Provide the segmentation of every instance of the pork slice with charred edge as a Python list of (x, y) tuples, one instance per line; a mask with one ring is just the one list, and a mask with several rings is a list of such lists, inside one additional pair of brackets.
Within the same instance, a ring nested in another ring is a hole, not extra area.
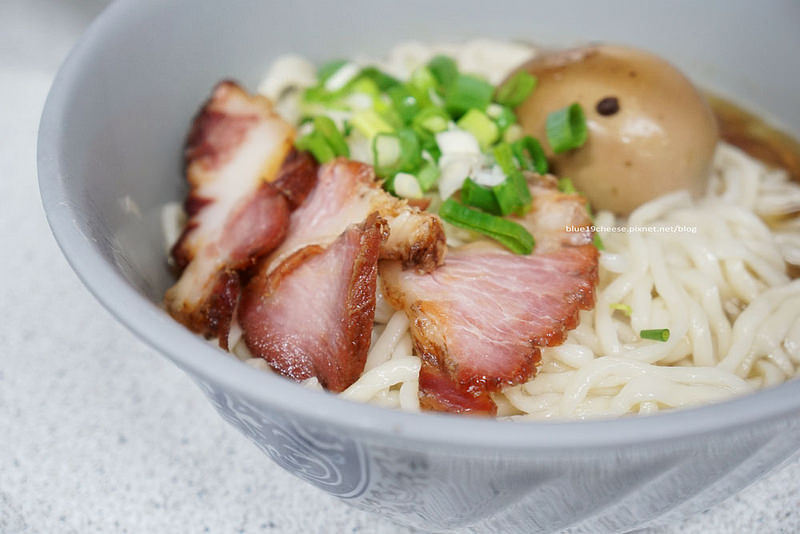
[[(558, 192), (552, 177), (530, 177), (529, 184), (534, 199), (531, 211), (517, 220), (531, 231), (537, 244), (532, 255), (515, 255), (492, 243), (480, 242), (450, 251), (443, 265), (428, 274), (405, 270), (399, 262), (384, 261), (379, 264), (385, 298), (396, 308), (404, 310), (409, 317), (415, 349), (423, 361), (420, 377), (420, 401), (423, 408), (431, 410), (492, 415), (497, 411), (490, 394), (529, 380), (536, 372), (540, 359), (540, 348), (562, 344), (569, 330), (577, 327), (580, 311), (593, 306), (598, 273), (598, 251), (592, 244), (591, 223), (583, 196)], [(577, 227), (578, 231), (568, 231), (569, 226)]]
[(310, 155), (293, 151), (294, 129), (275, 113), (269, 100), (257, 95), (249, 95), (234, 82), (226, 81), (219, 84), (193, 121), (185, 150), (186, 176), (190, 189), (184, 205), (189, 220), (170, 254), (180, 279), (167, 292), (164, 300), (167, 311), (176, 319), (192, 330), (209, 338), (218, 337), (222, 348), (227, 348), (227, 334), (240, 290), (240, 272), (254, 264), (257, 259), (278, 246), (286, 234), (291, 209), (299, 205), (311, 189), (316, 179), (316, 164)]
[(245, 342), (252, 353), (265, 359), (274, 370), (298, 382), (315, 376), (328, 391), (341, 392), (356, 380), (363, 370), (370, 342), (374, 316), (378, 253), (388, 234), (386, 222), (374, 212), (364, 222), (351, 225), (329, 246), (308, 245), (296, 251), (273, 270), (260, 269), (244, 289), (238, 310), (238, 320), (243, 330)]

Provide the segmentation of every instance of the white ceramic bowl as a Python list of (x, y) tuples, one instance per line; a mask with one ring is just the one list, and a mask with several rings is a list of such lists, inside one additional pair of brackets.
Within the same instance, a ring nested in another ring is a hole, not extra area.
[(379, 54), (401, 39), (448, 40), (483, 36), (526, 39), (555, 46), (602, 40), (641, 46), (666, 56), (702, 84), (744, 103), (796, 134), (800, 131), (800, 109), (797, 99), (800, 71), (800, 4), (789, 1), (760, 4), (745, 1), (583, 2), (577, 0), (492, 2), (452, 1), (245, 2), (129, 0), (115, 3), (95, 22), (65, 62), (50, 93), (41, 124), (38, 161), (41, 192), (51, 227), (67, 258), (89, 289), (119, 320), (188, 373), (225, 417), (286, 469), (354, 505), (424, 529), (487, 532), (553, 532), (572, 526), (576, 532), (616, 532), (675, 518), (703, 509), (735, 492), (796, 451), (800, 436), (800, 381), (725, 403), (650, 417), (588, 422), (517, 424), (443, 415), (413, 415), (344, 401), (242, 365), (187, 331), (157, 306), (170, 279), (165, 263), (158, 213), (162, 203), (182, 197), (181, 149), (191, 117), (217, 80), (233, 76), (252, 88), (275, 56), (293, 51), (319, 60), (362, 53)]

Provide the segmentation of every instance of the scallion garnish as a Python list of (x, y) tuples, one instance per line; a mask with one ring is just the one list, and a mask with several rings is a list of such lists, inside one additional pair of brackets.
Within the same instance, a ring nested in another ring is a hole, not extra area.
[(435, 88), (437, 84), (437, 80), (427, 67), (419, 67), (411, 75), (407, 83), (407, 85), (427, 95), (429, 90)]
[(386, 176), (393, 173), (391, 171), (397, 167), (401, 154), (401, 145), (399, 137), (393, 133), (378, 133), (373, 139), (372, 145), (373, 163), (377, 176)]
[(398, 172), (394, 177), (393, 184), (395, 193), (402, 198), (421, 198), (423, 192), (416, 177), (410, 174), (402, 172)]
[(506, 205), (498, 198), (503, 214), (507, 214), (513, 211), (520, 213), (524, 213), (528, 211), (532, 202), (532, 197), (525, 178), (514, 162), (513, 148), (507, 143), (499, 143), (493, 150), (494, 157), (499, 166), (507, 177), (506, 183), (510, 184), (516, 193), (517, 201), (515, 206)]
[(503, 133), (512, 125), (516, 123), (516, 116), (511, 108), (497, 104), (490, 104), (487, 109), (487, 115), (494, 121), (501, 133)]
[(518, 170), (514, 160), (513, 150), (509, 144), (502, 142), (493, 148), (493, 154), (496, 162), (507, 176), (508, 175)]
[(400, 140), (401, 152), (399, 164), (399, 170), (405, 172), (415, 172), (423, 162), (419, 141), (415, 133), (411, 129), (405, 128), (398, 131), (397, 134)]
[(517, 211), (521, 211), (522, 203), (519, 194), (518, 186), (513, 179), (512, 176), (508, 176), (505, 181), (492, 187), (492, 191), (496, 199), (501, 215), (508, 215)]
[(469, 132), (477, 139), (482, 150), (485, 150), (493, 144), (499, 136), (499, 129), (495, 123), (484, 113), (475, 109), (471, 109), (458, 120), (457, 124), (460, 128)]
[(333, 120), (325, 116), (316, 116), (313, 121), (314, 130), (320, 133), (334, 152), (336, 156), (340, 156), (349, 157), (349, 148), (342, 133), (338, 129)]
[(588, 131), (585, 116), (581, 107), (578, 103), (574, 103), (567, 107), (550, 113), (546, 120), (546, 133), (551, 147), (555, 153), (562, 153), (580, 146), (586, 141)]
[(525, 71), (518, 71), (498, 88), (496, 92), (495, 101), (501, 104), (514, 108), (523, 102), (535, 88), (537, 81), (536, 77)]
[(662, 329), (648, 329), (640, 331), (640, 338), (645, 339), (657, 341), (664, 342), (668, 341), (670, 336), (670, 331), (666, 328)]
[(349, 94), (356, 93), (360, 93), (374, 97), (379, 97), (381, 92), (382, 91), (378, 85), (373, 79), (366, 77), (359, 77), (351, 82), (347, 87), (346, 90)]
[(525, 228), (515, 222), (470, 208), (461, 204), (451, 197), (442, 204), (439, 210), (440, 216), (446, 221), (456, 226), (484, 234), (496, 240), (517, 254), (530, 254), (534, 247), (534, 238)]
[(630, 317), (632, 313), (632, 308), (628, 305), (621, 303), (613, 303), (609, 305), (609, 309), (614, 310), (621, 311), (625, 316)]
[(593, 245), (600, 251), (606, 250), (603, 242), (599, 234), (595, 233), (593, 236)]
[(381, 91), (385, 91), (394, 86), (400, 85), (400, 81), (388, 74), (374, 67), (370, 66), (361, 70), (359, 77), (367, 78), (373, 81)]
[(484, 111), (490, 103), (494, 89), (492, 85), (486, 81), (475, 76), (463, 74), (459, 74), (446, 89), (445, 96), (445, 108), (453, 117), (458, 118), (471, 109), (476, 109), (479, 111)]
[(500, 209), (494, 192), (489, 188), (479, 185), (470, 178), (467, 178), (462, 185), (460, 193), (461, 200), (465, 205), (477, 208), (491, 214), (500, 214)]
[(438, 55), (431, 60), (428, 64), (428, 68), (441, 88), (446, 89), (455, 79), (458, 75), (458, 70), (456, 62), (450, 57), (442, 55)]
[(394, 109), (400, 117), (404, 124), (410, 124), (420, 111), (420, 107), (415, 97), (403, 86), (397, 85), (388, 89), (387, 93), (392, 102)]
[(311, 152), (314, 158), (320, 163), (325, 163), (335, 158), (336, 154), (334, 150), (330, 145), (322, 134), (315, 130), (310, 133), (299, 138), (295, 141), (295, 145), (298, 150)]
[(418, 140), (414, 132), (408, 129), (403, 129), (393, 133), (380, 133), (375, 136), (372, 143), (373, 159), (376, 174), (380, 177), (388, 176), (398, 172), (410, 173), (416, 171), (422, 162), (421, 151)]
[(534, 171), (541, 175), (548, 173), (548, 163), (545, 153), (538, 140), (530, 136), (526, 136), (513, 142), (511, 146), (515, 155), (524, 169)]
[(434, 136), (430, 135), (420, 135), (420, 144), (423, 151), (429, 155), (432, 160), (438, 164), (441, 157), (441, 151), (437, 144)]
[(414, 118), (412, 122), (413, 127), (417, 129), (423, 129), (433, 133), (438, 133), (447, 130), (450, 120), (449, 114), (438, 108), (433, 106), (429, 106), (421, 110)]
[[(399, 79), (374, 66), (361, 67), (357, 62), (345, 60), (331, 61), (318, 69), (317, 83), (303, 91), (300, 104), (301, 118), (310, 123), (302, 130), (310, 132), (297, 140), (297, 146), (309, 151), (321, 163), (342, 156), (369, 161), (371, 148), (372, 162), (386, 189), (395, 193), (396, 177), (399, 173), (402, 196), (415, 196), (440, 186), (444, 198), (461, 188), (461, 202), (492, 215), (525, 214), (532, 204), (530, 189), (524, 171), (533, 171), (540, 174), (548, 173), (548, 161), (538, 140), (524, 134), (513, 110), (535, 90), (536, 78), (525, 71), (517, 72), (497, 88), (482, 77), (459, 72), (456, 60), (441, 54), (415, 70), (407, 79)], [(587, 126), (580, 106), (574, 105), (550, 114), (547, 121), (547, 136), (557, 153), (584, 143)], [(443, 153), (447, 156), (446, 169), (438, 167)], [(595, 235), (595, 244), (600, 247), (599, 237)], [(477, 181), (465, 179), (470, 173)], [(477, 182), (496, 185), (484, 186)], [(482, 229), (488, 235), (492, 230)]]
[(366, 109), (355, 113), (351, 120), (353, 127), (368, 139), (372, 139), (377, 135), (381, 133), (388, 133), (393, 131), (392, 126), (373, 109)]
[(346, 106), (339, 100), (344, 91), (330, 92), (323, 86), (319, 86), (308, 87), (303, 93), (303, 102), (306, 106), (315, 104), (323, 106), (328, 109), (342, 109)]
[(514, 184), (519, 198), (519, 207), (515, 212), (520, 215), (524, 215), (531, 209), (532, 203), (532, 196), (526, 179), (520, 170), (508, 176), (507, 180)]
[(418, 181), (424, 193), (425, 192), (429, 191), (436, 183), (441, 173), (439, 167), (434, 163), (428, 161), (424, 163), (416, 175)]

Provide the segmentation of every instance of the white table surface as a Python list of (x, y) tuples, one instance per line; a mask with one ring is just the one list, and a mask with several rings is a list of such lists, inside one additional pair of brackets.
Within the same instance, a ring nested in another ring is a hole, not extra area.
[[(62, 257), (46, 225), (38, 194), (35, 172), (35, 138), (40, 111), (55, 69), (83, 28), (103, 6), (102, 0), (0, 0), (0, 339), (0, 533), (122, 532), (305, 533), (406, 533), (411, 531), (350, 507), (283, 472), (237, 432), (221, 420), (195, 386), (173, 366), (115, 322), (85, 290)], [(795, 460), (726, 502), (680, 524), (648, 533), (800, 533), (800, 460)]]

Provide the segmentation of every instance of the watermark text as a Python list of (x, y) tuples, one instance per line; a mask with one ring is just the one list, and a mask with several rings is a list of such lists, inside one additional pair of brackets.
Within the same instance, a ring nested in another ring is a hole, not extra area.
[(599, 233), (690, 233), (694, 234), (698, 232), (696, 226), (681, 225), (654, 225), (632, 226), (615, 226), (593, 225), (566, 225), (565, 230), (569, 233), (596, 232)]

